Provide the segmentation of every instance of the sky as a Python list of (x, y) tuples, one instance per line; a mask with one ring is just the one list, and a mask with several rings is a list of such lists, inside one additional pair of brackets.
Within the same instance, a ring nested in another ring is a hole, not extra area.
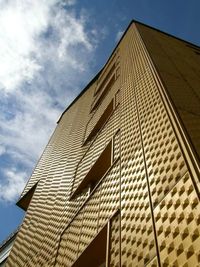
[(25, 214), (22, 210), (15, 205), (41, 154), (56, 126), (56, 122), (63, 111), (102, 67), (125, 30), (132, 19), (137, 20), (200, 46), (200, 18), (199, 14), (200, 6), (200, 0), (110, 0), (93, 1), (86, 0), (0, 0), (0, 130), (0, 243), (20, 225)]

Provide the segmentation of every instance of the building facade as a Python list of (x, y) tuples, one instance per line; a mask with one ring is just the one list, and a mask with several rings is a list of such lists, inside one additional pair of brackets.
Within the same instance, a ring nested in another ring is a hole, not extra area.
[(0, 267), (5, 267), (6, 261), (9, 255), (11, 250), (14, 243), (15, 238), (17, 234), (17, 231), (19, 230), (17, 230), (11, 234), (7, 239), (2, 242), (2, 244), (0, 244)]
[(6, 265), (11, 267), (15, 266), (100, 267), (170, 266), (197, 267), (200, 263), (200, 205), (199, 201), (200, 153), (200, 48), (140, 23), (132, 21), (104, 67), (73, 102), (63, 113), (54, 132), (17, 204), (27, 212), (18, 234)]

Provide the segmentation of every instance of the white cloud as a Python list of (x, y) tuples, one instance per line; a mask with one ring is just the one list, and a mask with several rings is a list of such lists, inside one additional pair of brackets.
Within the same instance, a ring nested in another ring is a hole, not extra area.
[(0, 201), (12, 202), (12, 201), (16, 200), (19, 196), (24, 187), (26, 182), (26, 178), (27, 174), (24, 172), (19, 172), (15, 169), (11, 169), (9, 170), (7, 169), (3, 171), (6, 177), (6, 182), (5, 180), (4, 184), (0, 184)]
[[(85, 26), (87, 21), (87, 14), (81, 15), (76, 13), (74, 7), (75, 1), (71, 0), (67, 1), (51, 0), (36, 0), (32, 1), (28, 0), (10, 0), (6, 1), (0, 1), (0, 59), (0, 138), (1, 142), (0, 151), (1, 156), (6, 155), (13, 160), (9, 161), (11, 172), (6, 172), (8, 188), (14, 173), (21, 173), (20, 169), (13, 168), (13, 166), (23, 165), (23, 169), (26, 169), (30, 172), (46, 144), (59, 116), (63, 110), (76, 95), (80, 86), (89, 74), (89, 65), (93, 59), (93, 54), (98, 41), (92, 37), (97, 36), (94, 29), (87, 30)], [(4, 188), (3, 182), (0, 180), (0, 188)], [(21, 179), (19, 184), (15, 181), (16, 186), (23, 183)], [(6, 196), (1, 198), (6, 200)], [(23, 178), (25, 174), (23, 171)]]
[(125, 31), (118, 31), (116, 35), (116, 42), (118, 42), (122, 36), (124, 32)]
[[(84, 28), (85, 17), (77, 18), (74, 13), (66, 10), (66, 8), (62, 8), (62, 3), (72, 5), (75, 1), (41, 0), (30, 1), (26, 0), (13, 0), (0, 2), (0, 25), (1, 29), (0, 38), (0, 89), (9, 92), (16, 89), (24, 80), (31, 82), (36, 74), (43, 69), (43, 59), (47, 60), (47, 58), (57, 60), (62, 62), (66, 62), (76, 68), (80, 67), (74, 53), (72, 53), (73, 47), (79, 44), (90, 51), (92, 49), (92, 45), (88, 38)], [(41, 38), (41, 35), (45, 33), (51, 35)], [(46, 41), (50, 39), (50, 43)]]
[(14, 90), (24, 79), (28, 80), (33, 78), (35, 72), (39, 70), (40, 66), (32, 56), (37, 51), (35, 43), (37, 36), (41, 32), (47, 27), (47, 21), (45, 18), (48, 14), (48, 9), (45, 4), (41, 4), (41, 10), (39, 7), (39, 1), (33, 1), (31, 5), (30, 1), (4, 1), (1, 3), (0, 16), (0, 25), (1, 29), (0, 38), (0, 56), (1, 60), (0, 67), (0, 73), (1, 89), (7, 91)]

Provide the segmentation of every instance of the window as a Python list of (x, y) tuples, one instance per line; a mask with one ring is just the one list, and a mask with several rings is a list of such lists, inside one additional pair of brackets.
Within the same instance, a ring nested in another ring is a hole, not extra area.
[(89, 135), (86, 137), (85, 142), (85, 143), (91, 140), (99, 131), (104, 125), (107, 121), (111, 115), (114, 109), (114, 101), (112, 100), (107, 107), (100, 118), (99, 119), (96, 124), (93, 128)]
[(99, 93), (105, 85), (109, 79), (112, 75), (115, 69), (115, 64), (113, 64), (113, 65), (109, 71), (106, 76), (103, 80), (103, 81), (99, 83), (96, 90), (95, 94), (96, 96), (98, 92)]
[(116, 80), (120, 75), (120, 68), (119, 66), (116, 70)]
[(112, 77), (104, 88), (104, 89), (99, 97), (94, 101), (92, 105), (91, 112), (100, 104), (106, 95), (113, 85), (115, 81), (115, 75), (112, 76)]
[(118, 57), (119, 48), (118, 48), (115, 53), (111, 56), (111, 59), (110, 57), (107, 63), (106, 63), (101, 73), (100, 74), (99, 78), (97, 79), (99, 80), (103, 79), (102, 78), (113, 63), (114, 61), (115, 67), (119, 62), (119, 55)]
[(81, 267), (85, 266), (90, 267), (105, 267), (106, 257), (107, 236), (107, 225), (104, 226), (104, 227), (97, 235), (79, 257), (72, 266), (73, 267)]
[(21, 199), (16, 203), (17, 205), (18, 206), (24, 210), (26, 211), (27, 210), (33, 195), (37, 186), (37, 182)]
[(120, 90), (118, 90), (115, 95), (115, 109), (120, 103)]
[(92, 191), (97, 184), (110, 168), (112, 163), (112, 141), (110, 141), (104, 150), (84, 178), (73, 193), (71, 197), (72, 198), (73, 198), (77, 195), (83, 192), (86, 188), (90, 187), (92, 189), (89, 191)]

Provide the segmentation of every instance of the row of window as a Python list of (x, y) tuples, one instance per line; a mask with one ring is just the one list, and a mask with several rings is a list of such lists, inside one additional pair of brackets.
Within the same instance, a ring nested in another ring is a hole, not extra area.
[[(91, 106), (91, 112), (92, 112), (98, 107), (105, 97), (109, 91), (110, 91), (119, 75), (120, 70), (119, 69), (119, 58), (117, 53), (118, 51), (114, 53), (114, 54), (107, 65), (102, 72), (97, 82), (97, 86), (94, 95), (94, 100)], [(89, 125), (90, 125), (93, 118), (94, 112), (92, 115), (86, 127), (86, 135), (84, 139), (84, 144), (88, 143), (87, 142), (92, 140), (92, 139), (99, 131), (104, 125), (120, 102), (120, 95), (119, 90), (111, 101), (89, 134), (89, 136), (87, 132), (89, 129)]]
[[(119, 130), (117, 132), (107, 145), (96, 161), (87, 173), (76, 189), (72, 192), (71, 199), (76, 197), (85, 192), (91, 192), (105, 175), (111, 167), (113, 163), (117, 158), (113, 150), (114, 150), (116, 146), (116, 151), (118, 151), (117, 144), (119, 137)], [(94, 95), (94, 100), (91, 107), (91, 111), (94, 111), (103, 100), (112, 87), (116, 80), (119, 75), (119, 69), (116, 57), (117, 54), (115, 53), (108, 64), (101, 74), (99, 79), (97, 85)], [(107, 106), (93, 127), (91, 131), (89, 130), (89, 134), (86, 135), (83, 145), (95, 138), (95, 137), (105, 125), (119, 104), (120, 102), (120, 91), (118, 90), (114, 97)], [(90, 130), (90, 122), (92, 123), (92, 116), (86, 127), (86, 134), (87, 132), (87, 126)], [(77, 171), (79, 167), (79, 163), (77, 169)], [(85, 158), (83, 157), (81, 161)], [(75, 178), (76, 180), (76, 173)]]
[(97, 91), (99, 86), (100, 86), (107, 75), (108, 71), (109, 73), (111, 68), (112, 70), (112, 67), (114, 64), (116, 68), (119, 63), (119, 57), (118, 53), (119, 49), (116, 50), (116, 51), (109, 60), (109, 61), (103, 69), (100, 74), (97, 82), (97, 87), (94, 94), (95, 95)]
[(97, 86), (94, 93), (94, 98), (93, 102), (91, 106), (91, 112), (93, 112), (99, 105), (110, 90), (118, 77), (120, 72), (119, 63), (119, 58), (117, 53), (115, 53), (109, 62), (100, 75), (97, 82)]
[(95, 91), (94, 96), (96, 96), (103, 88), (110, 78), (112, 75), (113, 77), (114, 70), (115, 72), (115, 67), (116, 67), (115, 63), (114, 63), (108, 72), (103, 80), (100, 80), (100, 83), (99, 81)]
[(84, 178), (72, 194), (70, 199), (72, 199), (77, 196), (86, 191), (90, 193), (96, 186), (109, 170), (115, 161), (118, 160), (119, 156), (119, 146), (120, 134), (120, 130), (118, 130), (110, 141), (106, 146), (103, 151), (90, 169)]
[(91, 112), (93, 112), (102, 101), (110, 90), (114, 84), (116, 79), (114, 73), (113, 75), (104, 87), (102, 91), (93, 102), (91, 108)]
[[(107, 122), (114, 111), (118, 106), (120, 103), (120, 90), (118, 90), (115, 95), (115, 96), (108, 105), (101, 116), (100, 117), (96, 123), (93, 127), (89, 134), (85, 136), (84, 144), (85, 144), (93, 139), (104, 126)], [(86, 131), (88, 126), (90, 125), (91, 121), (89, 121), (87, 126), (86, 127)]]

